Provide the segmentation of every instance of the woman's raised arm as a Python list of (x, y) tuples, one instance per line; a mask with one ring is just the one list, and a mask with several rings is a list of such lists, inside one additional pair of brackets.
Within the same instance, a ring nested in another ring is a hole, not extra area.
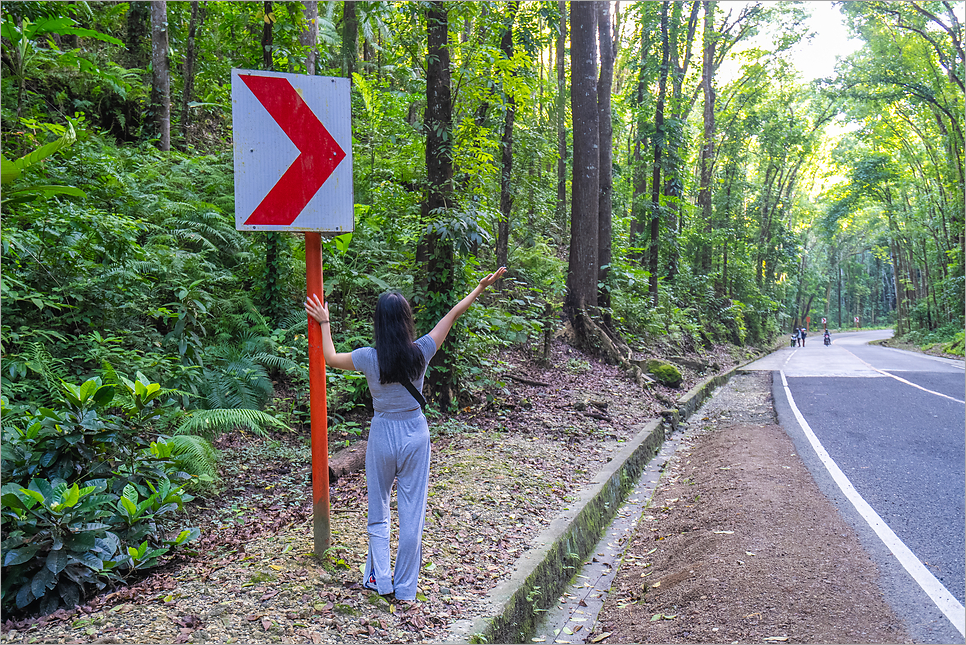
[(321, 327), (323, 343), (323, 350), (326, 366), (344, 370), (355, 370), (351, 353), (337, 353), (331, 336), (329, 312), (327, 304), (323, 305), (316, 293), (305, 301), (305, 309), (310, 318), (315, 320)]
[(483, 291), (503, 276), (506, 272), (506, 267), (501, 267), (495, 272), (488, 275), (482, 279), (474, 290), (453, 307), (437, 324), (429, 334), (434, 341), (438, 350), (442, 344), (456, 320), (462, 315)]

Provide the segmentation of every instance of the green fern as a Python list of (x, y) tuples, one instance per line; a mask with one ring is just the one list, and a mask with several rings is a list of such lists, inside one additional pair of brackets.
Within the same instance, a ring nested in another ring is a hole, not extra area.
[(296, 310), (282, 317), (279, 321), (278, 325), (280, 329), (292, 332), (307, 330), (308, 321), (306, 311), (297, 308)]
[(24, 364), (32, 371), (38, 374), (49, 392), (59, 391), (63, 377), (61, 369), (63, 362), (53, 357), (44, 344), (37, 342), (30, 342), (27, 347), (24, 357)]
[(207, 439), (198, 435), (186, 434), (178, 434), (164, 439), (172, 448), (172, 457), (181, 468), (192, 475), (213, 480), (218, 479), (217, 465), (219, 453)]
[(288, 430), (292, 428), (270, 415), (257, 409), (210, 409), (190, 411), (175, 432), (175, 435), (196, 434), (213, 438), (221, 434), (232, 431), (239, 426), (247, 429), (261, 436), (268, 436), (267, 428), (271, 427)]

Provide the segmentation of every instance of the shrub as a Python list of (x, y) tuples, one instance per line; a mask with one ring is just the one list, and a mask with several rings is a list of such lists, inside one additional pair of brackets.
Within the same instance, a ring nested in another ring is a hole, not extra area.
[(192, 497), (184, 487), (203, 478), (186, 473), (184, 468), (213, 473), (213, 450), (198, 437), (173, 440), (158, 435), (153, 442), (141, 437), (149, 420), (156, 417), (163, 390), (140, 375), (135, 383), (121, 378), (121, 385), (104, 385), (97, 377), (78, 385), (61, 383), (59, 406), (32, 410), (11, 406), (2, 398), (3, 447), (0, 468), (5, 484), (0, 491), (0, 532), (2, 536), (2, 612), (38, 610), (47, 614), (62, 604), (73, 606), (89, 593), (139, 570), (155, 566), (159, 558), (174, 548), (199, 536), (198, 528), (169, 531), (172, 518)]

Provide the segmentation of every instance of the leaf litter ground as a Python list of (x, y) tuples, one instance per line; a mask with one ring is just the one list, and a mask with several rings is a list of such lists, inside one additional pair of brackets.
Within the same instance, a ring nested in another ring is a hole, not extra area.
[[(321, 563), (313, 556), (309, 451), (306, 438), (283, 434), (271, 439), (233, 435), (218, 442), (223, 454), (221, 469), (227, 488), (222, 496), (191, 508), (192, 521), (204, 530), (195, 555), (183, 554), (140, 581), (94, 598), (77, 609), (3, 625), (4, 641), (57, 643), (246, 642), (317, 643), (360, 642), (384, 643), (442, 641), (455, 620), (479, 615), (481, 601), (498, 582), (506, 578), (540, 532), (574, 499), (576, 494), (647, 420), (658, 416), (667, 399), (680, 395), (706, 375), (686, 369), (680, 391), (657, 386), (646, 392), (613, 366), (604, 364), (556, 342), (547, 368), (520, 352), (502, 356), (508, 384), (488, 403), (467, 407), (460, 414), (432, 421), (433, 452), (419, 601), (411, 605), (373, 594), (359, 585), (367, 548), (365, 477), (360, 471), (340, 479), (331, 489), (332, 547)], [(737, 361), (728, 350), (718, 349), (701, 357), (723, 371)], [(606, 642), (642, 641), (641, 635), (628, 631), (626, 640), (616, 628)], [(702, 640), (722, 641), (709, 630)], [(626, 605), (633, 591), (625, 591), (620, 604)], [(661, 606), (667, 616), (679, 610)], [(709, 560), (699, 552), (689, 559)]]

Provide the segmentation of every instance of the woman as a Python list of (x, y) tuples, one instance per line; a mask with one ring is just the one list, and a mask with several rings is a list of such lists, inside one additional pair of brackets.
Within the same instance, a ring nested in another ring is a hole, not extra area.
[[(420, 404), (403, 384), (408, 381), (420, 392), (429, 361), (442, 344), (456, 320), (462, 315), (483, 291), (504, 275), (506, 268), (501, 269), (481, 279), (477, 287), (448, 312), (428, 334), (414, 341), (414, 321), (409, 302), (398, 292), (385, 293), (378, 299), (374, 321), (375, 347), (358, 348), (349, 353), (337, 353), (332, 340), (328, 307), (314, 294), (306, 300), (305, 308), (310, 317), (321, 325), (324, 355), (327, 366), (345, 370), (359, 370), (365, 374), (372, 396), (374, 413), (367, 446), (366, 461), (369, 548), (362, 585), (382, 595), (393, 593), (398, 601), (416, 600), (418, 576), (421, 563), (421, 539), (427, 502), (430, 455), (430, 441), (428, 425)], [(397, 483), (397, 502), (399, 522), (399, 540), (394, 571), (390, 569), (390, 493), (394, 479)]]

